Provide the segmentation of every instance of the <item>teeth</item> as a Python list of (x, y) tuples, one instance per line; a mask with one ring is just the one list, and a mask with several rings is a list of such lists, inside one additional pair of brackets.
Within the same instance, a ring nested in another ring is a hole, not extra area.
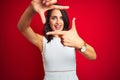
[(58, 30), (62, 27), (60, 25), (55, 25), (56, 30)]

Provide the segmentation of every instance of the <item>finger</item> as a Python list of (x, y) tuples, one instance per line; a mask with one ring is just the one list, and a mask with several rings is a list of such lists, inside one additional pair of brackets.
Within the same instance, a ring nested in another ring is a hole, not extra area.
[(69, 43), (65, 42), (61, 43), (65, 46), (70, 47), (72, 47)]
[(46, 5), (51, 5), (57, 3), (57, 0), (47, 0)]
[(45, 4), (46, 2), (46, 0), (43, 0), (42, 3)]
[(39, 14), (41, 17), (43, 25), (46, 21), (45, 16), (43, 12), (40, 12)]
[(64, 6), (56, 5), (52, 5), (48, 8), (53, 9), (69, 9), (69, 6)]
[(62, 31), (50, 31), (52, 32), (47, 32), (46, 35), (54, 35), (52, 36), (57, 35), (63, 35), (65, 33)]
[(76, 30), (76, 27), (75, 22), (76, 18), (74, 17), (72, 20), (72, 30)]
[(50, 5), (51, 4), (53, 4), (57, 3), (57, 0), (49, 0)]
[(57, 0), (44, 0), (41, 2), (47, 6), (49, 6), (53, 4), (57, 3)]
[(42, 2), (45, 6), (49, 6), (50, 4), (50, 0), (43, 0)]

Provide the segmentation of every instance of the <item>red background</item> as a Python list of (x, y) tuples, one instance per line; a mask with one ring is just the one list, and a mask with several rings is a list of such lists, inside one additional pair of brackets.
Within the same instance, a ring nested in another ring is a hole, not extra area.
[[(78, 52), (76, 53), (77, 57), (77, 74), (80, 80), (120, 80), (120, 65), (119, 61), (120, 51), (120, 42), (119, 44), (120, 39), (119, 30), (120, 32), (119, 26), (120, 28), (120, 1), (118, 0), (59, 0), (58, 2), (63, 5), (69, 5), (71, 9), (67, 10), (67, 11), (71, 21), (73, 17), (76, 17), (76, 25), (79, 35), (88, 43), (92, 45), (95, 49), (97, 53), (97, 60), (93, 61), (88, 60), (80, 54)], [(27, 7), (29, 4), (31, 0), (2, 0), (4, 1), (0, 1), (0, 80), (42, 80), (44, 75), (43, 67), (42, 64), (42, 60), (40, 52), (37, 48), (26, 40), (17, 29), (17, 23), (21, 15)], [(35, 15), (31, 24), (35, 32), (42, 33), (43, 28), (43, 24), (41, 24), (41, 21), (39, 15)]]

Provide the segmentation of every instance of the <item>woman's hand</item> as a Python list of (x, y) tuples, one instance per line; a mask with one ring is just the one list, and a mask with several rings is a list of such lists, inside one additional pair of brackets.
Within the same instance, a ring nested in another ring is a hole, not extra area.
[(59, 35), (61, 39), (61, 41), (64, 46), (75, 47), (76, 49), (80, 49), (82, 45), (83, 47), (84, 43), (84, 42), (82, 38), (80, 38), (77, 32), (75, 22), (75, 18), (73, 18), (72, 23), (72, 28), (68, 31), (56, 31), (48, 32), (47, 35), (54, 35), (52, 36), (57, 35)]
[(45, 23), (46, 20), (45, 19), (44, 13), (48, 10), (53, 9), (68, 9), (69, 7), (70, 6), (65, 6), (53, 5), (54, 4), (58, 1), (56, 0), (32, 0), (31, 5), (32, 3), (33, 8), (41, 17), (43, 23)]

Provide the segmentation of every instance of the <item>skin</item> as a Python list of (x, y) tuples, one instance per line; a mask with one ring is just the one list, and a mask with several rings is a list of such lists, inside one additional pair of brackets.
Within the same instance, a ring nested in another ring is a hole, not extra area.
[[(41, 52), (42, 50), (42, 46), (43, 36), (39, 34), (34, 32), (30, 25), (31, 20), (35, 13), (38, 13), (41, 17), (43, 23), (45, 23), (45, 18), (44, 14), (47, 10), (51, 9), (55, 9), (52, 12), (52, 14), (50, 18), (50, 22), (49, 23), (53, 31), (52, 32), (48, 32), (47, 35), (53, 35), (55, 37), (60, 37), (62, 41), (62, 43), (64, 46), (73, 47), (79, 50), (84, 44), (85, 42), (87, 46), (87, 49), (83, 54), (87, 59), (94, 60), (96, 59), (96, 53), (93, 47), (86, 43), (78, 34), (76, 28), (75, 22), (75, 18), (73, 18), (72, 23), (72, 28), (68, 31), (62, 31), (64, 24), (62, 18), (62, 16), (59, 10), (60, 9), (67, 9), (70, 7), (66, 6), (64, 6), (52, 5), (58, 1), (54, 0), (32, 0), (31, 4), (30, 4), (21, 17), (18, 23), (18, 28), (20, 31), (29, 41), (40, 49)], [(60, 28), (59, 29), (57, 28), (56, 27), (56, 26)]]

